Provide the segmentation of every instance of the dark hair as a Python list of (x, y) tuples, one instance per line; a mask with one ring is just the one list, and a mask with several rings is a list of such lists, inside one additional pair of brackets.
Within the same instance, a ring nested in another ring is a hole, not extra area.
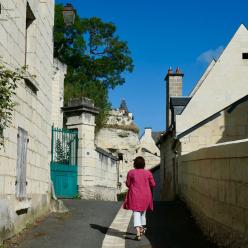
[(139, 169), (143, 169), (145, 166), (145, 159), (143, 157), (139, 156), (135, 158), (134, 161), (134, 168)]

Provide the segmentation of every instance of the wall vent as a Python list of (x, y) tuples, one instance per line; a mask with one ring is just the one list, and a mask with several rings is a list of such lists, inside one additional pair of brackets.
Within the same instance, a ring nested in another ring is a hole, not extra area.
[(243, 53), (242, 56), (243, 59), (248, 60), (248, 53)]

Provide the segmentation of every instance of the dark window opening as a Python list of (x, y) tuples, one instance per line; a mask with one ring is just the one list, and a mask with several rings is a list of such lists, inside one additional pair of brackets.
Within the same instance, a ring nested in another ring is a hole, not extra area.
[(23, 80), (25, 81), (25, 85), (36, 95), (37, 95), (38, 88), (34, 85), (30, 79), (26, 78)]
[(123, 154), (122, 153), (118, 153), (118, 159), (122, 161), (123, 161)]
[(248, 59), (248, 53), (243, 53), (242, 56), (243, 59)]
[(29, 29), (31, 25), (35, 19), (35, 17), (31, 8), (30, 7), (29, 3), (27, 1), (26, 14), (26, 26), (25, 43), (25, 67), (27, 64), (27, 59), (28, 47), (28, 43), (30, 35)]

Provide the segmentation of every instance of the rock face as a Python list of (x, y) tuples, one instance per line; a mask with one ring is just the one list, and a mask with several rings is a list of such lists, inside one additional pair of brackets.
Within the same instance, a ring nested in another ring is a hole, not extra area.
[(125, 191), (126, 189), (125, 185), (126, 175), (129, 170), (133, 168), (133, 160), (137, 155), (138, 150), (140, 145), (138, 134), (139, 130), (133, 121), (133, 117), (132, 113), (128, 112), (126, 103), (123, 99), (119, 109), (112, 109), (109, 114), (108, 120), (104, 128), (100, 130), (96, 137), (96, 142), (95, 140), (97, 146), (107, 150), (119, 157), (120, 160), (117, 168), (118, 172), (118, 183), (120, 191)]
[(126, 177), (128, 171), (133, 168), (133, 161), (135, 157), (139, 156), (143, 156), (146, 161), (146, 168), (150, 169), (159, 164), (160, 162), (159, 150), (156, 146), (154, 141), (152, 137), (152, 132), (151, 128), (146, 129), (144, 134), (140, 140), (138, 134), (139, 130), (133, 120), (133, 113), (128, 112), (126, 103), (123, 100), (119, 109), (114, 109), (109, 112), (108, 120), (104, 128), (100, 130), (96, 136), (96, 140), (95, 141), (97, 146), (109, 151), (115, 155), (119, 157), (119, 161), (117, 170), (118, 174), (117, 182), (119, 187), (119, 191), (123, 192), (127, 189), (125, 185)]
[(138, 134), (135, 133), (131, 131), (128, 131), (116, 128), (106, 128), (108, 127), (101, 129), (97, 135), (96, 140), (96, 145), (102, 148), (107, 149), (113, 152), (114, 153), (121, 153), (119, 152), (123, 150), (127, 150), (129, 151), (134, 150), (134, 151), (138, 148), (139, 144), (139, 139)]

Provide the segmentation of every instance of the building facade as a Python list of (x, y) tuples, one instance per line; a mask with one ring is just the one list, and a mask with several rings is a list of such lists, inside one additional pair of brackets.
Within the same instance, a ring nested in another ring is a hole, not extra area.
[[(247, 195), (248, 190), (246, 186), (248, 181), (247, 166), (248, 149), (247, 145), (248, 131), (247, 101), (248, 85), (248, 29), (241, 25), (217, 61), (212, 61), (190, 95), (186, 97), (166, 93), (171, 96), (167, 112), (167, 117), (170, 121), (165, 132), (157, 144), (160, 146), (161, 158), (161, 168), (160, 172), (162, 184), (161, 196), (163, 200), (174, 200), (177, 195), (186, 202), (206, 235), (221, 245), (228, 247), (247, 247), (247, 239), (248, 221), (247, 217), (248, 209)], [(166, 81), (173, 84), (173, 78), (178, 72), (172, 73), (169, 69)]]
[[(14, 98), (16, 104), (12, 120), (10, 127), (4, 130), (5, 146), (0, 151), (0, 242), (23, 229), (27, 223), (31, 223), (38, 217), (49, 211), (51, 186), (50, 181), (50, 169), (51, 127), (53, 123), (61, 125), (62, 114), (60, 111), (61, 104), (58, 104), (63, 93), (63, 79), (65, 72), (65, 67), (57, 62), (54, 63), (53, 50), (54, 0), (43, 1), (31, 0), (22, 0), (18, 1), (10, 0), (1, 0), (0, 29), (0, 57), (1, 63), (9, 69), (26, 67), (25, 79), (18, 82), (18, 86)], [(54, 73), (61, 73), (61, 79), (56, 78), (54, 85)], [(52, 112), (56, 113), (54, 116)]]

